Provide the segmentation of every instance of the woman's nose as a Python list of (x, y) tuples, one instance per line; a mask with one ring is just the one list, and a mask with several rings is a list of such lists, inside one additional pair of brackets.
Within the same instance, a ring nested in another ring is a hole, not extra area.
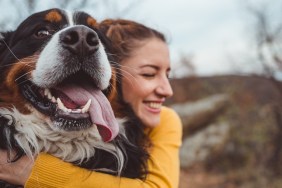
[(173, 91), (170, 84), (168, 79), (167, 78), (166, 76), (159, 84), (156, 90), (156, 92), (160, 95), (164, 96), (165, 97), (169, 97), (173, 95)]

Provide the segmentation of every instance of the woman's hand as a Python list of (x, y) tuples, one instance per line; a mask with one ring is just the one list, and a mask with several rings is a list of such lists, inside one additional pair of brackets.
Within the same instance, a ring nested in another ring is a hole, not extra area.
[(8, 162), (8, 156), (7, 151), (3, 150), (0, 150), (0, 180), (3, 180), (12, 184), (19, 185), (24, 185), (28, 178), (31, 173), (32, 168), (34, 163), (34, 160), (26, 156), (21, 157), (18, 161), (11, 163)]

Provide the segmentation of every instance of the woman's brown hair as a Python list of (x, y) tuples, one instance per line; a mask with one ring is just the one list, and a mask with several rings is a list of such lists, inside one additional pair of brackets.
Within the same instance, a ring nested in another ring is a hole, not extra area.
[[(98, 24), (98, 30), (109, 39), (108, 52), (112, 59), (112, 65), (117, 69), (115, 69), (117, 77), (112, 84), (116, 86), (114, 98), (111, 102), (112, 105), (115, 110), (115, 115), (122, 117), (125, 116), (131, 116), (129, 124), (130, 128), (126, 130), (126, 134), (130, 143), (137, 147), (135, 151), (129, 151), (128, 155), (130, 156), (134, 155), (140, 157), (130, 157), (128, 161), (133, 166), (137, 166), (141, 165), (142, 169), (138, 174), (143, 174), (143, 179), (145, 178), (148, 172), (147, 165), (147, 160), (149, 159), (148, 148), (152, 145), (148, 137), (144, 132), (144, 127), (141, 120), (137, 117), (132, 108), (130, 104), (125, 102), (123, 98), (121, 87), (122, 83), (120, 79), (122, 75), (121, 71), (120, 66), (123, 66), (120, 63), (127, 58), (131, 57), (132, 53), (145, 41), (149, 39), (156, 38), (166, 43), (165, 36), (161, 33), (154, 29), (133, 21), (121, 19), (107, 19)], [(132, 152), (133, 154), (129, 153)]]
[(130, 20), (118, 19), (106, 19), (99, 24), (99, 29), (108, 37), (111, 42), (113, 52), (115, 57), (114, 56), (115, 61), (119, 63), (123, 60), (131, 56), (132, 52), (138, 47), (140, 46), (140, 42), (141, 42), (147, 39), (154, 38), (160, 39), (161, 41), (166, 42), (166, 39), (164, 35), (158, 31), (152, 28), (150, 28), (140, 23), (135, 22)]

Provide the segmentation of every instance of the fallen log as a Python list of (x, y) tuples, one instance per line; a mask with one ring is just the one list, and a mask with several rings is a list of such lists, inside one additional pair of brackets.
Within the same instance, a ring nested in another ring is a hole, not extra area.
[(224, 94), (218, 94), (199, 100), (195, 102), (188, 102), (181, 104), (175, 104), (170, 106), (179, 114), (183, 124), (183, 139), (188, 136), (194, 134), (199, 131), (203, 129), (209, 125), (214, 122), (215, 119), (225, 111), (227, 106), (230, 99), (228, 95)]

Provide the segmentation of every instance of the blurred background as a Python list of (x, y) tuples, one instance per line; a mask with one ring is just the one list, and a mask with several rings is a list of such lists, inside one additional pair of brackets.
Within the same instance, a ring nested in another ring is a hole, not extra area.
[(99, 0), (59, 0), (40, 1), (32, 0), (0, 0), (0, 31), (14, 30), (20, 22), (32, 13), (46, 9), (56, 7), (71, 10), (82, 10), (87, 12), (99, 21), (105, 18), (124, 18), (136, 20), (164, 32), (169, 40), (172, 66), (171, 82), (175, 95), (167, 101), (167, 105), (175, 109), (181, 117), (183, 124), (183, 144), (180, 155), (181, 165), (180, 188), (282, 188), (282, 80), (282, 0), (215, 0), (211, 1), (197, 0), (142, 0)]

